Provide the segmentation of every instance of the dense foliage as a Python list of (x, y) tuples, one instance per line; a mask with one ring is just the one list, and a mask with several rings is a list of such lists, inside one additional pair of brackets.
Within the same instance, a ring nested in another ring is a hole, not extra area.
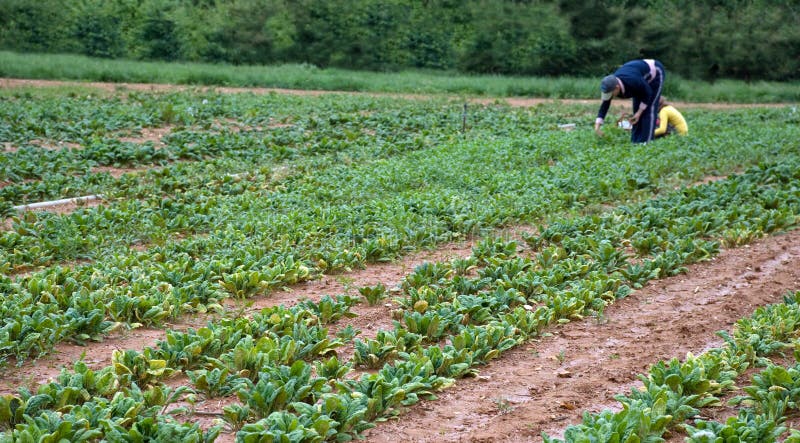
[[(375, 338), (355, 339), (352, 360), (339, 360), (335, 351), (354, 338), (345, 334), (329, 335), (327, 325), (352, 315), (350, 308), (360, 300), (346, 295), (263, 309), (249, 318), (222, 318), (196, 330), (168, 331), (165, 339), (141, 351), (114, 351), (113, 364), (92, 371), (81, 361), (51, 382), (0, 399), (0, 441), (26, 441), (45, 436), (73, 441), (118, 440), (144, 435), (161, 442), (177, 435), (184, 441), (213, 441), (222, 426), (202, 430), (191, 418), (196, 400), (237, 397), (239, 401), (223, 407), (218, 422), (237, 432), (237, 442), (273, 441), (287, 434), (287, 441), (346, 441), (385, 418), (475, 372), (476, 368), (555, 324), (602, 312), (604, 307), (651, 279), (683, 272), (683, 265), (714, 256), (721, 240), (743, 241), (738, 234), (761, 235), (796, 224), (800, 203), (796, 158), (790, 164), (766, 165), (716, 183), (672, 191), (660, 198), (625, 206), (605, 214), (554, 220), (550, 227), (525, 239), (531, 249), (522, 255), (518, 243), (492, 237), (475, 245), (469, 258), (419, 265), (403, 279), (393, 329), (379, 331)], [(629, 435), (658, 435), (698, 414), (698, 409), (717, 401), (716, 394), (731, 386), (733, 374), (772, 351), (791, 346), (773, 342), (793, 338), (798, 313), (795, 303), (778, 318), (795, 318), (790, 323), (776, 322), (772, 311), (758, 312), (754, 322), (742, 321), (731, 342), (732, 353), (709, 353), (707, 357), (653, 366), (646, 392), (634, 391), (623, 413), (600, 416)], [(30, 315), (27, 337), (43, 335), (29, 330), (40, 323), (61, 326), (56, 298), (65, 303), (82, 298), (65, 292), (76, 285), (68, 279), (62, 283), (52, 279), (37, 288), (37, 310), (47, 310), (50, 315)], [(752, 399), (774, 400), (767, 391), (773, 379), (785, 383), (796, 393), (798, 374), (771, 368), (746, 391)], [(17, 349), (32, 344), (32, 339), (8, 335), (2, 345)], [(167, 379), (182, 371), (189, 377), (178, 386)], [(779, 420), (771, 420), (774, 435), (784, 432)], [(74, 307), (66, 311), (74, 321), (84, 314)], [(354, 367), (378, 369), (355, 377)], [(100, 300), (83, 300), (84, 307)], [(623, 252), (632, 244), (636, 252)], [(181, 265), (171, 271), (179, 276)]]
[[(709, 258), (716, 253), (720, 240), (740, 242), (742, 232), (755, 236), (796, 224), (800, 203), (796, 158), (790, 164), (766, 165), (716, 183), (672, 191), (660, 198), (622, 207), (604, 214), (554, 220), (550, 227), (525, 239), (532, 250), (522, 256), (518, 243), (492, 237), (475, 245), (469, 258), (419, 265), (403, 279), (393, 329), (379, 331), (375, 338), (355, 339), (352, 360), (339, 360), (335, 351), (354, 338), (345, 334), (329, 335), (327, 325), (352, 315), (350, 308), (360, 300), (346, 295), (263, 309), (249, 318), (223, 318), (197, 330), (168, 331), (165, 339), (141, 351), (114, 351), (113, 364), (92, 371), (81, 361), (51, 382), (0, 397), (0, 441), (28, 441), (45, 436), (73, 441), (120, 440), (144, 435), (161, 442), (179, 436), (184, 441), (213, 441), (224, 423), (239, 441), (346, 441), (385, 418), (475, 372), (476, 368), (555, 324), (602, 312), (604, 307), (651, 279), (681, 273), (685, 264)], [(782, 311), (757, 312), (754, 322), (742, 321), (728, 351), (653, 366), (645, 392), (634, 391), (630, 397), (620, 397), (626, 406), (621, 414), (607, 413), (575, 432), (635, 435), (661, 435), (668, 426), (677, 427), (717, 400), (717, 393), (732, 386), (732, 378), (766, 353), (794, 345), (773, 342), (793, 338), (798, 316), (796, 305)], [(39, 308), (51, 315), (31, 315), (28, 320), (60, 326), (59, 307), (46, 298), (68, 302), (81, 298), (65, 293), (74, 282), (51, 280), (36, 288)], [(754, 381), (743, 401), (762, 398), (782, 412), (786, 409), (771, 396), (770, 381), (776, 380), (797, 391), (797, 369), (788, 374), (775, 366)], [(238, 401), (223, 407), (216, 426), (204, 431), (193, 421), (191, 405), (199, 399), (230, 399), (234, 394)], [(35, 342), (9, 335), (3, 345), (18, 350)], [(770, 435), (786, 431), (770, 414)], [(168, 379), (182, 371), (189, 377), (178, 386)], [(794, 318), (782, 331), (775, 318)], [(377, 369), (355, 377), (354, 367)], [(70, 307), (72, 320), (83, 314)], [(183, 267), (178, 265), (170, 271), (177, 276)], [(43, 336), (25, 329), (29, 336)]]
[[(597, 138), (587, 125), (565, 132), (557, 124), (588, 120), (596, 108), (590, 104), (519, 108), (498, 104), (472, 105), (464, 115), (463, 102), (342, 95), (313, 97), (188, 91), (165, 93), (55, 94), (25, 91), (0, 97), (0, 142), (5, 151), (0, 162), (0, 208), (10, 217), (0, 235), (0, 366), (38, 359), (66, 341), (85, 343), (140, 325), (157, 326), (188, 313), (215, 313), (204, 327), (167, 331), (163, 340), (142, 350), (115, 350), (110, 365), (94, 368), (81, 360), (53, 381), (0, 396), (0, 441), (213, 441), (223, 429), (240, 441), (344, 441), (446, 387), (511, 348), (561, 322), (601, 313), (604, 307), (650, 280), (683, 272), (685, 265), (713, 257), (721, 246), (735, 246), (796, 225), (800, 211), (800, 160), (797, 153), (800, 113), (791, 107), (687, 112), (693, 135), (631, 146), (624, 131), (610, 128), (607, 139)], [(393, 327), (362, 338), (352, 327), (329, 331), (329, 325), (347, 321), (362, 298), (342, 293), (249, 314), (223, 308), (225, 298), (243, 300), (329, 273), (341, 273), (376, 262), (391, 261), (408, 252), (517, 223), (543, 224), (521, 242), (489, 236), (476, 244), (470, 257), (419, 265), (394, 288), (359, 288), (360, 295), (372, 304), (394, 293)], [(16, 212), (16, 203), (101, 192), (103, 204), (68, 212)], [(659, 405), (673, 399), (685, 402), (678, 423), (706, 404), (706, 399), (669, 394), (657, 378), (653, 383)], [(217, 402), (216, 426), (201, 428), (194, 405), (206, 399)], [(704, 185), (686, 186), (709, 174), (727, 178)], [(165, 128), (160, 140), (144, 140), (143, 132)], [(637, 418), (645, 413), (647, 398), (635, 398)], [(746, 392), (754, 399), (762, 397), (759, 380)], [(108, 167), (124, 168), (121, 175), (109, 175)], [(352, 358), (336, 352), (349, 345)]]
[(0, 47), (17, 51), (69, 52), (101, 57), (150, 60), (223, 62), (241, 64), (307, 63), (317, 66), (375, 70), (394, 70), (410, 68), (457, 70), (462, 72), (525, 75), (598, 75), (628, 59), (646, 56), (662, 59), (668, 68), (686, 77), (712, 80), (720, 77), (746, 79), (785, 80), (800, 79), (800, 9), (795, 2), (758, 0), (633, 2), (624, 0), (578, 2), (551, 0), (465, 0), (116, 0), (44, 1), (6, 0), (0, 3)]

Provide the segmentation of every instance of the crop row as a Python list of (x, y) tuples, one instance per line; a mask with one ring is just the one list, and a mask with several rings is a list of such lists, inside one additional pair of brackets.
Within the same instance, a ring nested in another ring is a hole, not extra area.
[[(800, 291), (784, 297), (784, 303), (758, 308), (751, 317), (736, 322), (732, 335), (723, 330), (719, 333), (725, 340), (725, 346), (707, 351), (696, 357), (689, 353), (683, 362), (675, 358), (667, 362), (662, 361), (651, 366), (648, 374), (639, 376), (643, 386), (632, 390), (630, 394), (616, 396), (622, 407), (618, 412), (606, 410), (596, 414), (585, 413), (581, 424), (568, 427), (562, 440), (543, 435), (545, 443), (596, 441), (664, 441), (662, 437), (671, 430), (680, 429), (687, 433), (686, 441), (692, 443), (731, 442), (738, 441), (757, 442), (780, 441), (796, 443), (800, 441), (800, 431), (794, 429), (786, 436), (788, 429), (784, 424), (789, 414), (796, 413), (800, 406), (800, 356), (796, 350), (796, 338), (800, 325)], [(740, 389), (743, 394), (732, 398), (729, 403), (741, 407), (737, 415), (729, 417), (724, 423), (698, 418), (703, 408), (721, 405), (721, 396), (738, 388), (734, 384), (737, 378), (752, 366), (763, 368), (751, 376), (751, 384)], [(775, 364), (767, 357), (782, 356), (793, 349), (795, 364), (788, 367)]]
[[(549, 326), (595, 312), (649, 279), (681, 272), (685, 264), (710, 257), (731, 229), (748, 239), (796, 224), (800, 211), (799, 176), (795, 162), (754, 169), (719, 182), (675, 191), (665, 196), (604, 214), (559, 220), (526, 240), (536, 251), (533, 257), (519, 256), (516, 243), (493, 238), (479, 243), (469, 258), (422, 265), (404, 279), (394, 330), (379, 332), (375, 339), (354, 339), (355, 353), (352, 362), (340, 362), (334, 355), (337, 348), (353, 338), (352, 332), (330, 338), (324, 325), (346, 316), (356, 300), (346, 296), (302, 303), (292, 308), (271, 307), (249, 319), (226, 319), (197, 330), (171, 333), (153, 349), (115, 353), (113, 366), (92, 372), (79, 362), (73, 371), (64, 371), (58, 380), (32, 391), (5, 398), (10, 439), (44, 435), (76, 441), (139, 435), (163, 438), (165, 431), (184, 439), (213, 439), (221, 429), (200, 430), (196, 425), (183, 424), (173, 416), (190, 412), (191, 408), (169, 409), (173, 403), (191, 404), (192, 396), (224, 397), (235, 393), (240, 402), (224, 407), (220, 420), (237, 433), (238, 441), (314, 441), (352, 437), (404, 405), (410, 405), (444, 387)], [(192, 385), (169, 389), (162, 381), (179, 371), (186, 372)], [(142, 403), (134, 414), (122, 404), (120, 392)], [(355, 365), (381, 370), (354, 378), (348, 376)], [(649, 239), (653, 232), (659, 235), (654, 247)], [(634, 248), (635, 257), (624, 251)]]

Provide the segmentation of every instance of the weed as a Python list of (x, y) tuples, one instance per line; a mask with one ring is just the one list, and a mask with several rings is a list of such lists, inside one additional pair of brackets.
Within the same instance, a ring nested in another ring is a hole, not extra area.
[(501, 415), (511, 413), (515, 408), (507, 398), (503, 397), (498, 397), (493, 399), (496, 408)]
[(346, 327), (336, 333), (336, 337), (339, 338), (346, 343), (352, 342), (356, 336), (363, 332), (359, 329), (355, 328), (351, 325), (347, 325)]
[(375, 286), (367, 286), (358, 288), (359, 293), (365, 298), (370, 306), (373, 306), (377, 304), (386, 297), (387, 293), (386, 287), (380, 283)]
[(353, 287), (354, 279), (350, 277), (344, 276), (337, 276), (336, 281), (343, 286), (343, 291), (344, 293), (349, 295)]

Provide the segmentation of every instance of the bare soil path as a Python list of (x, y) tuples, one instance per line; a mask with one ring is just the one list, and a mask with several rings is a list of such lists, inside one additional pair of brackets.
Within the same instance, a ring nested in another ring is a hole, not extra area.
[(725, 250), (711, 261), (690, 266), (687, 274), (655, 281), (607, 308), (603, 316), (570, 323), (551, 331), (553, 335), (512, 350), (483, 368), (477, 380), (460, 380), (455, 387), (441, 393), (438, 400), (425, 402), (411, 408), (397, 420), (388, 421), (367, 432), (367, 442), (531, 442), (542, 441), (541, 432), (559, 437), (567, 425), (580, 423), (583, 411), (597, 412), (605, 408), (620, 408), (613, 395), (627, 393), (638, 384), (637, 374), (645, 373), (653, 363), (675, 357), (683, 359), (688, 351), (696, 355), (708, 349), (722, 345), (722, 340), (714, 334), (720, 330), (730, 330), (735, 321), (752, 313), (756, 307), (779, 302), (788, 291), (800, 289), (800, 229), (757, 241), (742, 248)]
[[(190, 90), (216, 91), (222, 93), (242, 93), (265, 94), (273, 93), (290, 95), (317, 96), (328, 94), (344, 94), (399, 97), (413, 99), (428, 99), (433, 96), (429, 94), (410, 94), (315, 90), (303, 90), (282, 88), (202, 86), (163, 84), (125, 83), (93, 82), (0, 78), (0, 89), (26, 86), (37, 87), (84, 86), (99, 89), (106, 92), (123, 92), (127, 90), (153, 92), (164, 92)], [(521, 97), (508, 97), (506, 98), (471, 98), (470, 102), (485, 104), (500, 102), (504, 102), (511, 106), (520, 107), (528, 107), (544, 104), (562, 103), (567, 104), (592, 104), (599, 105), (599, 99), (560, 99)], [(671, 102), (678, 108), (729, 109), (757, 107), (782, 107), (788, 104), (769, 103), (751, 104), (707, 103)], [(628, 107), (629, 100), (618, 100), (612, 103), (616, 107)], [(459, 96), (451, 95), (454, 99)]]

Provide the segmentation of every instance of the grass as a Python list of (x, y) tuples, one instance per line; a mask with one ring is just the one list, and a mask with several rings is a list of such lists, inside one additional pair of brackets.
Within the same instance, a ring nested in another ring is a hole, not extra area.
[(45, 87), (33, 85), (22, 85), (11, 88), (0, 88), (0, 98), (11, 98), (15, 97), (44, 99), (49, 98), (53, 99), (61, 97), (75, 97), (96, 96), (109, 97), (114, 95), (114, 91), (104, 91), (100, 88), (84, 85), (77, 83), (69, 83), (61, 85), (49, 87)]
[[(176, 63), (99, 59), (76, 55), (28, 54), (0, 51), (0, 77), (38, 79), (98, 81), (103, 82), (161, 83), (194, 85), (285, 88), (313, 90), (328, 90), (458, 95), (500, 97), (521, 96), (555, 98), (598, 99), (598, 80), (604, 73), (598, 73), (597, 78), (551, 77), (515, 77), (488, 75), (467, 75), (450, 72), (429, 71), (377, 72), (352, 71), (332, 68), (324, 69), (305, 64), (291, 64), (268, 66), (242, 66), (196, 63)], [(800, 83), (759, 82), (747, 83), (741, 81), (723, 80), (714, 83), (686, 80), (668, 73), (664, 94), (673, 100), (696, 102), (755, 103), (788, 103), (800, 101)]]

